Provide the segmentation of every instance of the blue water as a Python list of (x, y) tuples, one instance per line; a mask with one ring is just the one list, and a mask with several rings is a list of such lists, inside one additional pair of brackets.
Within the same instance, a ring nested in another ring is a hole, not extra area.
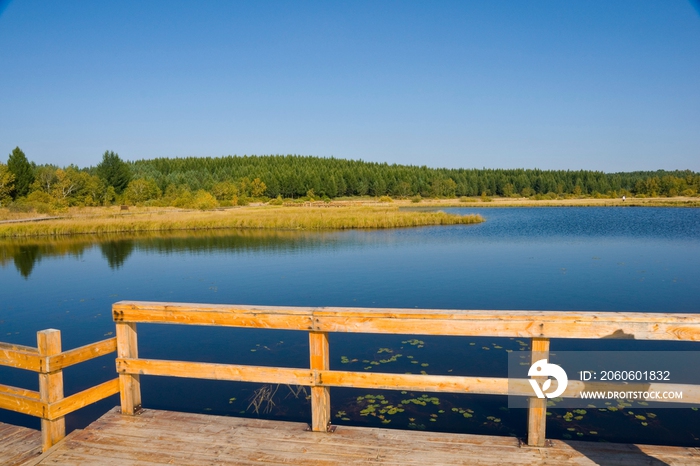
[[(324, 233), (284, 232), (243, 232), (152, 237), (72, 238), (68, 240), (0, 242), (0, 341), (35, 345), (35, 331), (55, 327), (62, 331), (64, 349), (100, 340), (115, 331), (109, 307), (118, 300), (136, 300), (274, 305), (486, 309), (584, 310), (700, 313), (700, 209), (651, 208), (459, 208), (450, 211), (482, 214), (487, 222), (477, 225)], [(515, 340), (333, 334), (331, 338), (332, 368), (404, 373), (506, 375), (506, 348), (520, 348)], [(304, 367), (308, 365), (308, 345), (306, 333), (143, 325), (139, 327), (139, 352), (146, 357)], [(523, 436), (525, 429), (525, 412), (507, 409), (504, 397), (439, 395), (440, 405), (413, 405), (387, 422), (359, 413), (367, 403), (356, 398), (379, 391), (332, 389), (334, 417), (334, 423)], [(284, 386), (272, 412), (255, 414), (248, 406), (251, 395), (261, 385), (144, 377), (143, 396), (145, 407), (233, 415), (308, 420), (308, 402), (302, 397), (287, 396)], [(654, 422), (643, 428), (621, 413), (597, 413), (576, 424), (576, 439), (700, 445), (700, 410), (659, 410)], [(113, 355), (67, 370), (64, 377), (68, 394), (114, 377)], [(552, 349), (656, 349), (700, 350), (694, 343), (554, 340)], [(113, 398), (68, 417), (68, 427), (80, 427), (119, 402)], [(0, 382), (36, 389), (36, 374), (0, 368)], [(549, 438), (567, 438), (573, 434), (555, 409), (547, 424)], [(0, 410), (0, 421), (36, 426), (36, 420)], [(362, 361), (379, 361), (389, 354), (403, 354), (398, 360), (374, 365)], [(413, 394), (381, 393), (396, 404)], [(476, 411), (470, 419), (461, 415), (464, 409)], [(422, 345), (407, 343), (412, 337), (423, 341)], [(341, 363), (342, 356), (359, 361)], [(386, 347), (394, 353), (376, 353)]]

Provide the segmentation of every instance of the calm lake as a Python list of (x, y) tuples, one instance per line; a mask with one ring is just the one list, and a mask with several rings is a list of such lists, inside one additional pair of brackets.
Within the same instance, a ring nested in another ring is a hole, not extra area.
[[(0, 341), (36, 346), (36, 331), (48, 328), (61, 329), (64, 350), (113, 336), (111, 305), (118, 300), (132, 300), (303, 306), (382, 307), (466, 309), (577, 310), (700, 313), (700, 209), (650, 208), (462, 208), (449, 211), (482, 214), (487, 222), (477, 225), (416, 228), (384, 231), (308, 232), (230, 232), (94, 238), (88, 237), (0, 242)], [(526, 436), (526, 411), (508, 408), (506, 397), (433, 394), (331, 389), (333, 423), (393, 428)], [(528, 341), (508, 338), (475, 338), (331, 334), (331, 369), (383, 372), (507, 376), (507, 351), (527, 347)], [(167, 359), (297, 367), (308, 367), (308, 333), (139, 324), (139, 355)], [(304, 421), (311, 420), (306, 394), (281, 385), (271, 405), (249, 406), (258, 384), (142, 377), (143, 405), (148, 408)], [(580, 419), (564, 420), (565, 409), (550, 409), (547, 437), (692, 446), (700, 446), (700, 411), (696, 408), (647, 410), (637, 405), (613, 411), (588, 410)], [(552, 340), (552, 350), (700, 350), (699, 343)], [(65, 370), (66, 395), (115, 377), (114, 354)], [(116, 396), (68, 416), (68, 429), (81, 428), (119, 402)], [(37, 374), (0, 367), (0, 383), (37, 390)], [(39, 428), (37, 419), (0, 410), (0, 421)], [(374, 405), (394, 407), (380, 416)], [(632, 414), (646, 413), (645, 425)]]

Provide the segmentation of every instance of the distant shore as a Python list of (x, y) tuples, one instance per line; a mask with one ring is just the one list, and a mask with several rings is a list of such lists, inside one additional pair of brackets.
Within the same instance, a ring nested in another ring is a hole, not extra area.
[(400, 210), (397, 204), (365, 205), (368, 203), (307, 203), (306, 205), (282, 206), (257, 205), (204, 211), (163, 208), (132, 207), (122, 211), (119, 206), (69, 209), (59, 218), (43, 219), (35, 214), (25, 216), (26, 222), (16, 215), (8, 222), (0, 224), (0, 238), (12, 238), (65, 235), (158, 232), (186, 230), (255, 229), (262, 230), (324, 230), (400, 228), (437, 225), (473, 224), (485, 221), (478, 215), (459, 215), (435, 212)]
[(454, 199), (421, 199), (419, 203), (409, 199), (400, 199), (382, 203), (374, 197), (340, 199), (329, 202), (291, 202), (281, 206), (253, 203), (248, 206), (221, 208), (207, 211), (189, 210), (165, 207), (104, 207), (70, 208), (56, 214), (19, 213), (0, 208), (0, 238), (90, 234), (100, 234), (229, 229), (308, 230), (374, 229), (481, 223), (485, 220), (479, 215), (464, 216), (423, 210), (419, 208), (445, 208), (450, 207), (469, 208), (546, 207), (700, 207), (700, 197), (653, 198), (601, 199), (590, 198), (576, 199), (486, 198), (477, 197)]
[(623, 202), (622, 198), (581, 198), (559, 199), (547, 199), (537, 200), (530, 198), (510, 198), (500, 197), (486, 198), (486, 202), (479, 197), (471, 197), (459, 199), (424, 199), (417, 203), (412, 203), (408, 201), (401, 201), (401, 205), (455, 207), (627, 207), (631, 206), (644, 207), (700, 207), (700, 197), (682, 197), (626, 198)]

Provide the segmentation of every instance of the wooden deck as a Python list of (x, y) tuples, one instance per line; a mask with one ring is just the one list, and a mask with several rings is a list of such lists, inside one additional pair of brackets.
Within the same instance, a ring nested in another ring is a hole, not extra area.
[(37, 457), (41, 454), (42, 448), (41, 432), (37, 430), (0, 423), (0, 464), (7, 466), (19, 466)]
[(515, 438), (339, 426), (333, 434), (307, 431), (307, 425), (302, 423), (239, 418), (152, 410), (148, 409), (135, 416), (122, 415), (114, 408), (82, 431), (75, 431), (28, 465), (137, 465), (160, 464), (195, 465), (258, 464), (295, 465), (379, 464), (396, 465), (542, 465), (700, 465), (700, 451), (696, 448), (598, 443), (552, 441), (552, 447), (522, 447)]

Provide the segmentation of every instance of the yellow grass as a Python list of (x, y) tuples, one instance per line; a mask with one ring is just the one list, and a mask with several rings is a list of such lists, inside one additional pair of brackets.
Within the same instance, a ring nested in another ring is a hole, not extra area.
[(93, 208), (71, 213), (65, 218), (34, 222), (10, 223), (0, 224), (0, 238), (61, 235), (127, 233), (184, 230), (246, 229), (301, 230), (380, 229), (440, 225), (469, 224), (482, 222), (483, 218), (478, 215), (462, 216), (437, 212), (400, 211), (396, 205), (368, 206), (350, 206), (338, 204), (331, 208), (316, 206), (290, 207), (276, 206), (258, 206), (206, 212), (169, 210), (153, 211), (138, 209), (123, 213), (113, 208)]

